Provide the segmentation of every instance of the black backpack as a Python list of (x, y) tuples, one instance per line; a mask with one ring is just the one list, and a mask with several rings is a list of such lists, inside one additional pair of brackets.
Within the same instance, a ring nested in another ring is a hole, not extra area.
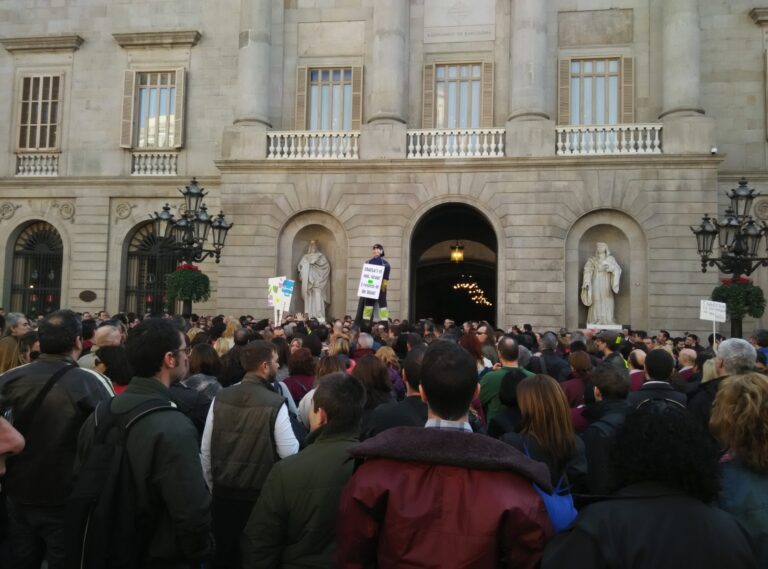
[(138, 421), (149, 414), (160, 411), (177, 410), (171, 402), (159, 399), (145, 402), (127, 412), (116, 414), (111, 411), (112, 401), (99, 403), (94, 412), (95, 428), (93, 443), (89, 453), (84, 459), (67, 504), (65, 522), (67, 557), (66, 567), (73, 569), (131, 569), (140, 567), (144, 556), (148, 538), (152, 530), (153, 520), (141, 520), (135, 503), (134, 483), (126, 451), (126, 444), (130, 428)]

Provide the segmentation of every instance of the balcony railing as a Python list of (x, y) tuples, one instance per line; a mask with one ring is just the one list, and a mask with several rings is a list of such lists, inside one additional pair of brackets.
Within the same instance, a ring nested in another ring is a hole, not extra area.
[(59, 153), (24, 153), (16, 155), (16, 176), (24, 176), (29, 177), (40, 176), (44, 177), (51, 176), (58, 176), (59, 157)]
[(173, 176), (177, 175), (178, 152), (158, 152), (133, 152), (131, 159), (131, 174), (138, 176)]
[(355, 159), (359, 157), (358, 150), (360, 131), (269, 131), (268, 135), (268, 159), (296, 160), (317, 159)]
[(557, 139), (556, 146), (557, 155), (605, 155), (628, 154), (662, 154), (661, 124), (623, 124), (621, 125), (597, 125), (557, 127), (556, 132)]
[(505, 128), (481, 128), (479, 129), (446, 129), (408, 130), (407, 134), (408, 140), (407, 157), (414, 159), (469, 158), (493, 157), (504, 156)]

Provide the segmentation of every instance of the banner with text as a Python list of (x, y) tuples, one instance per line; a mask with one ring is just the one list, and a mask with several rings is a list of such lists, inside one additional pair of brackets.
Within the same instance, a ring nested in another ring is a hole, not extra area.
[(718, 302), (702, 299), (700, 309), (700, 320), (707, 320), (715, 322), (726, 322), (726, 304)]
[(364, 264), (359, 284), (358, 292), (357, 296), (362, 298), (377, 299), (379, 298), (385, 267), (380, 265)]

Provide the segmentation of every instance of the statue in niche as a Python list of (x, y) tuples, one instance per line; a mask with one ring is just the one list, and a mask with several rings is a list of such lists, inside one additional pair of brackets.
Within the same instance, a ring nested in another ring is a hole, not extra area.
[(317, 249), (317, 240), (311, 240), (306, 253), (301, 259), (298, 265), (299, 279), (301, 283), (301, 292), (304, 303), (304, 310), (310, 318), (315, 318), (321, 322), (325, 321), (326, 304), (330, 304), (330, 294), (329, 296), (331, 266), (325, 255)]
[(597, 242), (594, 256), (590, 257), (585, 264), (580, 296), (583, 304), (589, 308), (587, 319), (587, 325), (616, 325), (614, 317), (614, 295), (619, 293), (619, 285), (622, 269), (610, 252), (606, 242)]

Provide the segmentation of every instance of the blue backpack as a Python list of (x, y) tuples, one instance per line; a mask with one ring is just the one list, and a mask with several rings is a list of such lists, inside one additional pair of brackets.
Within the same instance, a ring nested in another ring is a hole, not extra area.
[[(535, 489), (542, 499), (548, 514), (555, 533), (559, 533), (567, 529), (577, 516), (578, 512), (575, 507), (569, 486), (565, 484), (566, 480), (566, 476), (564, 472), (551, 494), (546, 492), (535, 483), (532, 483)], [(531, 458), (527, 445), (524, 445), (524, 450), (527, 457)]]

